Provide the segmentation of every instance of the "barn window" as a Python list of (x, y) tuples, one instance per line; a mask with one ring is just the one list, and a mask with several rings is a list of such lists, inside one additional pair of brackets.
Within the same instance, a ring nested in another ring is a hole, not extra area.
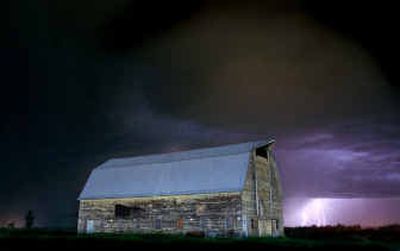
[(226, 228), (229, 229), (233, 228), (234, 222), (234, 220), (232, 216), (230, 216), (226, 218)]
[(278, 224), (278, 220), (277, 219), (273, 219), (271, 220), (272, 234), (274, 234), (274, 235), (278, 233), (279, 228)]
[(255, 219), (251, 219), (251, 227), (252, 229), (256, 229), (257, 227), (257, 221)]
[(146, 210), (141, 207), (137, 206), (129, 207), (122, 205), (119, 204), (115, 205), (115, 217), (118, 218), (127, 218), (129, 217), (134, 218), (138, 218), (142, 217), (142, 216), (145, 211)]
[(131, 214), (131, 209), (129, 207), (122, 205), (119, 204), (115, 205), (115, 217), (118, 218), (126, 218), (130, 216)]
[(177, 221), (177, 228), (179, 229), (183, 229), (184, 221), (184, 220), (181, 216)]
[(256, 155), (267, 159), (268, 155), (267, 154), (267, 149), (264, 147), (259, 147), (261, 148), (257, 148), (256, 151)]
[(155, 228), (157, 229), (161, 229), (161, 219), (156, 219), (155, 224)]

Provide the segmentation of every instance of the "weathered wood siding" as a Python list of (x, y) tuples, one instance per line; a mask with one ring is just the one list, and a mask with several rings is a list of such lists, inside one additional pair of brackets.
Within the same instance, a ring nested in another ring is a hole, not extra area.
[[(92, 225), (92, 231), (97, 232), (152, 232), (161, 231), (167, 233), (183, 233), (200, 231), (208, 235), (233, 235), (237, 236), (242, 234), (242, 225), (241, 198), (240, 193), (220, 193), (216, 194), (165, 196), (136, 198), (114, 199), (81, 200), (80, 205), (78, 225), (78, 232), (83, 233), (87, 232), (88, 228), (88, 223)], [(120, 205), (140, 209), (135, 215), (125, 218), (118, 218), (115, 214), (115, 205)]]
[(256, 203), (255, 185), (254, 178), (255, 180), (254, 171), (254, 158), (251, 156), (250, 160), (243, 191), (241, 196), (242, 202), (242, 211), (243, 227), (243, 231), (245, 236), (258, 236), (258, 231), (255, 225), (255, 220), (257, 220)]
[(275, 234), (279, 236), (283, 236), (284, 234), (284, 230), (283, 207), (283, 200), (281, 182), (279, 173), (275, 158), (272, 152), (270, 150), (269, 155), (269, 160), (268, 162), (270, 170), (269, 174), (272, 176), (270, 177), (271, 183), (271, 189), (272, 187), (271, 194), (272, 201), (271, 205), (270, 218), (273, 219), (277, 220), (277, 231)]
[(244, 189), (242, 193), (242, 209), (244, 224), (243, 229), (248, 236), (278, 236), (283, 235), (282, 199), (279, 177), (275, 161), (270, 150), (268, 148), (268, 157), (266, 158), (258, 156), (253, 152), (251, 158)]

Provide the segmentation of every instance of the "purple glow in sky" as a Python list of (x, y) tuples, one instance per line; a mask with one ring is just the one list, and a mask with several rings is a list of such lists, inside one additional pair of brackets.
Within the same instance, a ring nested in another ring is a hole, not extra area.
[(400, 132), (399, 128), (388, 124), (383, 120), (379, 125), (372, 120), (365, 119), (359, 121), (355, 120), (350, 124), (333, 124), (324, 128), (324, 132), (310, 131), (299, 132), (297, 135), (285, 136), (281, 142), (277, 142), (277, 157), (281, 167), (283, 186), (288, 197), (312, 197), (333, 198), (354, 197), (358, 198), (385, 197), (400, 197), (400, 174), (399, 155), (400, 143), (398, 138)]

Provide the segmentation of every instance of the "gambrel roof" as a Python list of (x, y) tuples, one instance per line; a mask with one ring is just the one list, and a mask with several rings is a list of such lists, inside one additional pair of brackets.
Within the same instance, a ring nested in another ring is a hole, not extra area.
[(92, 171), (78, 199), (122, 198), (165, 195), (198, 194), (221, 192), (230, 192), (241, 191), (243, 188), (251, 151), (255, 148), (266, 146), (274, 142), (263, 140), (223, 146), (199, 149), (187, 151), (168, 153), (135, 157), (111, 159), (103, 163)]

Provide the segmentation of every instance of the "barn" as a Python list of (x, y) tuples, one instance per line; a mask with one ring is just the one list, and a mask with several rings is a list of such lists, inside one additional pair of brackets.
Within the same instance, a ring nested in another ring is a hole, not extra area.
[(272, 149), (275, 141), (271, 140), (257, 141), (185, 151), (124, 158), (109, 159), (92, 171), (79, 197), (78, 233), (104, 232), (115, 233), (131, 232), (144, 233), (157, 232), (179, 234), (197, 233), (207, 236), (283, 236), (282, 197), (279, 176), (277, 166)]

